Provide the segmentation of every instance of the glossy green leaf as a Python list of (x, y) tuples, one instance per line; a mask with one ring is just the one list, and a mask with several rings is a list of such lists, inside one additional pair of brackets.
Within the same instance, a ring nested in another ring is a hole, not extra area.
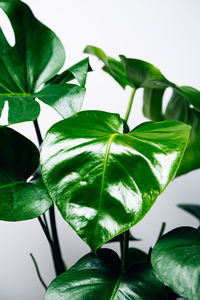
[(162, 89), (166, 84), (170, 84), (160, 71), (160, 70), (156, 68), (156, 67), (149, 63), (141, 60), (136, 59), (128, 58), (120, 54), (120, 58), (125, 67), (126, 73), (130, 81), (134, 86), (136, 88), (144, 87), (153, 88), (153, 87), (160, 88)]
[(132, 85), (130, 81), (129, 81), (125, 71), (124, 65), (119, 61), (115, 60), (114, 58), (110, 57), (107, 56), (102, 49), (92, 46), (88, 46), (84, 49), (84, 53), (86, 53), (94, 55), (98, 58), (104, 63), (103, 70), (110, 75), (124, 88), (128, 85), (132, 87)]
[(55, 76), (49, 81), (48, 80), (48, 84), (54, 84), (65, 83), (75, 79), (77, 80), (81, 87), (84, 87), (85, 85), (88, 71), (92, 71), (92, 70), (89, 64), (89, 60), (90, 59), (86, 58), (82, 60), (69, 68), (61, 73)]
[(39, 163), (39, 154), (38, 150), (34, 144), (23, 136), (15, 131), (9, 128), (0, 127), (0, 137), (1, 141), (0, 154), (0, 219), (7, 221), (16, 221), (25, 220), (37, 217), (43, 213), (52, 205), (52, 201), (41, 179), (41, 177), (27, 182), (27, 180), (37, 168)]
[[(1, 125), (7, 125), (27, 121), (31, 121), (36, 119), (40, 112), (40, 107), (35, 98), (37, 98), (56, 109), (58, 113), (65, 117), (71, 116), (69, 115), (80, 110), (85, 92), (85, 88), (75, 87), (73, 85), (63, 86), (67, 80), (63, 73), (55, 77), (57, 73), (63, 65), (65, 60), (65, 53), (61, 42), (53, 32), (36, 19), (27, 5), (20, 1), (0, 1), (0, 6), (8, 16), (15, 34), (15, 45), (11, 47), (0, 28), (0, 66), (1, 70), (0, 79), (0, 107)], [(66, 70), (71, 79), (76, 78), (81, 87), (84, 87), (88, 70), (89, 63), (87, 58)], [(54, 86), (50, 87), (46, 87), (38, 93), (37, 92), (43, 83), (50, 82), (53, 77)], [(2, 115), (3, 108), (8, 110), (7, 115)]]
[(148, 211), (174, 175), (179, 165), (185, 149), (189, 135), (190, 127), (182, 123), (174, 121), (168, 121), (157, 123), (150, 122), (144, 123), (127, 134), (123, 134), (123, 122), (118, 115), (99, 111), (83, 111), (71, 117), (52, 126), (48, 132), (43, 144), (41, 156), (41, 168), (43, 179), (52, 198), (55, 202), (63, 217), (86, 243), (94, 250), (109, 240), (130, 228), (141, 220)]
[[(92, 300), (96, 298), (99, 300), (124, 300), (135, 299), (142, 300), (167, 299), (167, 298), (164, 286), (155, 275), (149, 264), (139, 264), (132, 270), (130, 270), (128, 274), (122, 274), (120, 271), (120, 261), (112, 251), (102, 249), (99, 253), (101, 257), (97, 257), (91, 253), (82, 258), (71, 268), (66, 272), (59, 276), (52, 282), (48, 288), (44, 300), (65, 300), (69, 299), (78, 300)], [(110, 262), (109, 266), (107, 263), (108, 259)], [(110, 267), (114, 265), (114, 270)], [(116, 265), (118, 265), (118, 272), (116, 266)]]
[(57, 85), (55, 84), (50, 85), (46, 87), (41, 91), (36, 94), (35, 93), (35, 97), (39, 98), (40, 100), (54, 108), (63, 118), (67, 118), (77, 112), (80, 111), (84, 98), (86, 90), (86, 89), (77, 85), (73, 84), (67, 84), (61, 83)]
[(189, 142), (179, 169), (176, 176), (181, 175), (193, 170), (200, 168), (200, 149), (199, 144), (200, 146), (200, 112), (196, 111), (195, 109), (191, 107), (187, 100), (181, 97), (181, 95), (174, 91), (174, 92), (170, 100), (166, 109), (165, 115), (165, 119), (178, 120), (183, 122), (192, 126)]
[(200, 205), (190, 204), (178, 204), (178, 208), (179, 207), (181, 208), (195, 217), (200, 221)]
[[(0, 66), (1, 70), (0, 79), (0, 96), (1, 108), (6, 100), (10, 102), (10, 98), (14, 97), (17, 106), (23, 108), (23, 116), (20, 108), (20, 122), (23, 118), (23, 121), (34, 120), (39, 115), (39, 105), (34, 101), (32, 105), (33, 110), (30, 110), (27, 104), (33, 91), (37, 90), (40, 85), (55, 75), (63, 65), (65, 58), (64, 50), (61, 43), (54, 33), (35, 18), (27, 5), (20, 1), (1, 1), (0, 2), (0, 8), (2, 8), (7, 15), (12, 25), (15, 36), (15, 44), (12, 48), (7, 41), (3, 33), (0, 28)], [(9, 106), (8, 123), (14, 123), (18, 122), (19, 110), (16, 114), (16, 107), (13, 105)], [(26, 103), (26, 107), (23, 107), (23, 101)]]
[(153, 121), (163, 121), (164, 119), (162, 111), (162, 105), (165, 88), (161, 89), (149, 88), (144, 88), (143, 101), (143, 112), (144, 116), (148, 118)]
[(199, 300), (200, 294), (200, 231), (196, 229), (189, 227), (181, 227), (177, 228), (166, 234), (159, 240), (155, 246), (152, 251), (151, 258), (152, 265), (158, 277), (175, 292), (179, 294), (182, 297), (189, 300)]

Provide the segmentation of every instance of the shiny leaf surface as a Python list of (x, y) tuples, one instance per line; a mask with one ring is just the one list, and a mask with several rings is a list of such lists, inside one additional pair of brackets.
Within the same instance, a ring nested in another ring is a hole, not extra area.
[[(10, 98), (14, 97), (13, 101), (17, 102), (16, 106), (24, 108), (23, 114), (20, 109), (20, 120), (26, 121), (36, 119), (39, 113), (39, 105), (34, 101), (32, 105), (33, 110), (30, 110), (28, 106), (28, 102), (32, 93), (39, 88), (40, 85), (55, 75), (63, 65), (65, 58), (64, 50), (62, 44), (53, 32), (36, 19), (27, 5), (20, 1), (0, 1), (0, 8), (2, 8), (7, 15), (12, 25), (15, 36), (15, 44), (12, 48), (7, 41), (1, 29), (0, 30), (0, 66), (1, 70), (0, 79), (0, 107), (2, 108), (5, 101), (9, 101), (8, 123), (17, 123), (19, 113), (16, 112), (16, 108), (14, 104), (10, 105)], [(23, 102), (25, 102), (27, 106), (23, 107)]]
[(200, 205), (190, 204), (178, 204), (178, 208), (179, 207), (181, 208), (195, 217), (200, 221)]
[(62, 84), (58, 84), (50, 85), (46, 87), (41, 91), (36, 94), (35, 93), (35, 97), (39, 98), (40, 100), (54, 108), (63, 118), (67, 118), (77, 112), (80, 111), (84, 98), (86, 90), (86, 89), (74, 84), (66, 84), (60, 83)]
[(86, 53), (94, 55), (104, 63), (103, 70), (111, 76), (112, 76), (114, 80), (115, 80), (120, 84), (122, 88), (125, 88), (127, 85), (132, 86), (131, 82), (129, 81), (125, 71), (124, 65), (119, 61), (118, 61), (111, 57), (108, 57), (103, 50), (97, 47), (92, 46), (88, 46), (84, 49), (84, 53)]
[(34, 144), (23, 136), (10, 128), (0, 127), (0, 134), (1, 143), (0, 152), (0, 219), (7, 221), (16, 221), (25, 220), (37, 217), (43, 213), (52, 205), (52, 201), (41, 179), (40, 178), (27, 182), (27, 180), (37, 168), (39, 163), (39, 152)]
[(61, 73), (55, 76), (49, 81), (48, 80), (48, 84), (54, 84), (65, 83), (71, 81), (71, 80), (76, 79), (78, 83), (79, 83), (81, 87), (84, 87), (85, 85), (88, 71), (92, 71), (92, 70), (89, 64), (89, 60), (90, 59), (86, 58), (77, 63)]
[[(120, 271), (120, 259), (116, 259), (116, 255), (110, 249), (110, 251), (102, 249), (99, 253), (103, 250), (103, 254), (98, 257), (91, 253), (80, 259), (71, 269), (59, 276), (52, 282), (48, 288), (44, 300), (65, 300), (69, 299), (78, 300), (92, 300), (98, 297), (98, 300), (123, 300), (136, 299), (140, 300), (159, 299), (167, 299), (164, 286), (155, 275), (149, 264), (138, 264), (133, 270), (129, 270), (129, 273), (123, 275)], [(107, 264), (107, 260), (112, 261), (112, 265)], [(110, 267), (114, 265), (114, 270)], [(118, 272), (117, 270), (117, 266), (118, 264)]]
[(41, 168), (43, 179), (52, 198), (55, 202), (63, 217), (86, 243), (94, 250), (109, 240), (130, 228), (141, 220), (151, 207), (158, 196), (165, 188), (174, 175), (179, 165), (185, 149), (189, 135), (190, 127), (182, 123), (174, 121), (168, 121), (157, 123), (150, 122), (144, 123), (127, 134), (123, 134), (123, 122), (118, 115), (99, 111), (83, 111), (51, 127), (47, 134), (43, 144), (41, 156)]
[(171, 84), (156, 67), (149, 63), (141, 60), (136, 59), (128, 58), (120, 54), (120, 58), (125, 67), (126, 73), (130, 81), (134, 86), (135, 88), (146, 87), (151, 88), (155, 87), (158, 88), (162, 88), (167, 84)]
[(199, 300), (200, 290), (199, 280), (200, 278), (200, 231), (196, 229), (189, 227), (181, 227), (177, 228), (166, 234), (159, 240), (155, 246), (152, 251), (151, 258), (152, 265), (158, 277), (174, 291), (184, 298), (190, 300)]
[[(40, 112), (39, 104), (34, 100), (37, 98), (54, 108), (60, 114), (65, 118), (80, 110), (85, 92), (84, 87), (89, 66), (89, 60), (85, 59), (71, 67), (65, 72), (57, 76), (56, 74), (64, 64), (65, 58), (65, 54), (64, 49), (60, 41), (54, 33), (36, 19), (27, 5), (20, 1), (0, 1), (0, 6), (8, 16), (15, 34), (15, 46), (11, 47), (0, 28), (0, 66), (1, 70), (0, 79), (0, 114), (1, 118), (0, 125), (6, 125), (35, 120), (38, 116)], [(76, 78), (81, 87), (73, 85), (63, 85), (67, 80), (66, 75), (69, 80)], [(43, 83), (50, 82), (53, 79), (54, 86), (48, 86), (38, 93), (37, 92)]]
[(161, 89), (149, 88), (144, 88), (143, 99), (143, 112), (144, 116), (148, 118), (153, 121), (163, 121), (164, 119), (162, 111), (163, 93), (164, 95), (165, 88)]

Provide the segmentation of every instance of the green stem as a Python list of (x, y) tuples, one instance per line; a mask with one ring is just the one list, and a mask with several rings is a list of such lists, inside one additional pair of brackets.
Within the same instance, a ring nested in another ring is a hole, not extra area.
[(63, 264), (61, 259), (60, 258), (56, 248), (46, 227), (40, 216), (39, 215), (38, 219), (42, 228), (49, 243), (52, 251), (53, 260), (54, 264), (55, 271), (57, 276), (64, 272), (66, 270), (64, 269), (63, 271)]
[[(50, 221), (51, 227), (52, 237), (51, 237), (47, 222), (46, 217), (47, 216), (43, 215), (44, 221), (45, 222), (43, 222), (41, 217), (37, 217), (49, 242), (51, 250), (54, 266), (55, 272), (57, 276), (66, 271), (65, 266), (62, 257), (59, 243), (57, 231), (56, 226), (55, 215), (54, 210), (54, 206), (52, 205), (49, 210), (50, 212)], [(43, 141), (41, 133), (37, 119), (33, 122), (34, 126), (38, 140), (39, 145), (40, 147)]]
[(35, 259), (32, 253), (30, 253), (30, 255), (31, 257), (36, 270), (36, 272), (41, 283), (45, 289), (46, 291), (47, 287), (47, 286), (42, 278), (40, 273), (39, 268)]
[(123, 233), (122, 251), (122, 255), (121, 259), (122, 265), (122, 272), (126, 272), (127, 266), (128, 255), (129, 239), (129, 230), (127, 230), (127, 231)]
[(124, 120), (127, 122), (129, 117), (132, 106), (135, 93), (136, 89), (135, 87), (134, 87), (131, 94), (127, 109)]
[[(59, 242), (58, 238), (57, 227), (56, 228), (55, 214), (54, 205), (52, 205), (49, 210), (50, 222), (51, 226), (52, 238), (55, 246), (57, 250), (59, 256), (62, 261), (62, 256)], [(63, 267), (62, 267), (63, 269), (63, 273), (65, 270), (64, 262), (62, 262)]]

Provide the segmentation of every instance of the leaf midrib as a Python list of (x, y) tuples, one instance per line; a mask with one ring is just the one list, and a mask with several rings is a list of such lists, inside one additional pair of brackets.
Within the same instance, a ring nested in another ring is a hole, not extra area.
[(10, 184), (1, 185), (0, 188), (1, 189), (12, 187), (16, 185), (22, 184), (23, 183), (27, 183), (24, 181), (15, 181), (17, 182), (8, 183)]

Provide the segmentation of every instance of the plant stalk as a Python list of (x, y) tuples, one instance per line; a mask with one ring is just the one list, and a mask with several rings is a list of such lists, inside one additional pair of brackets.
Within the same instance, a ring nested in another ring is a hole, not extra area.
[(122, 247), (122, 254), (121, 258), (122, 266), (122, 272), (126, 272), (127, 268), (128, 256), (129, 238), (129, 230), (127, 230), (127, 231), (123, 233), (123, 238), (122, 245), (121, 249)]
[(47, 287), (47, 286), (41, 276), (37, 263), (32, 253), (30, 253), (30, 255), (31, 257), (36, 270), (36, 272), (40, 281), (46, 291)]
[(134, 87), (131, 94), (128, 105), (124, 120), (127, 122), (129, 117), (132, 106), (135, 93), (136, 89), (135, 87)]
[[(49, 242), (51, 250), (54, 266), (55, 272), (57, 276), (66, 271), (65, 266), (63, 261), (59, 243), (56, 225), (55, 214), (54, 209), (54, 205), (52, 205), (49, 210), (50, 221), (52, 237), (51, 237), (46, 218), (45, 214), (43, 215), (44, 221), (45, 222), (43, 222), (41, 217), (37, 217), (47, 238)], [(41, 133), (38, 122), (37, 118), (35, 121), (33, 121), (34, 126), (36, 133), (39, 145), (40, 147), (43, 141)]]

